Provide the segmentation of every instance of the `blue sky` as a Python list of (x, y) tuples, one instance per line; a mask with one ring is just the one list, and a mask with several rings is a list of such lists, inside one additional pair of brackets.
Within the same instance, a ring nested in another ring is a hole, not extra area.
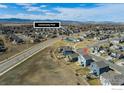
[(120, 22), (124, 22), (124, 4), (105, 4), (85, 3), (51, 3), (40, 3), (36, 4), (26, 3), (12, 3), (6, 4), (2, 3), (4, 4), (0, 4), (0, 18), (13, 18), (30, 19), (54, 19), (65, 20), (82, 21), (82, 22), (89, 21), (109, 21)]

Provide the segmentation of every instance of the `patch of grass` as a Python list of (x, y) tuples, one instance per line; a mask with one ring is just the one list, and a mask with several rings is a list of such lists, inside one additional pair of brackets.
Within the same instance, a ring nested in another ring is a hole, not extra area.
[(0, 44), (3, 45), (4, 45), (4, 41), (0, 38)]
[(95, 42), (96, 41), (92, 40), (88, 39), (90, 40), (85, 40), (81, 42), (80, 42), (74, 47), (79, 48), (83, 48), (89, 46), (87, 45), (91, 45), (95, 43)]
[(87, 80), (90, 85), (101, 85), (100, 80), (98, 79), (90, 79), (92, 80)]
[(53, 46), (57, 47), (64, 46), (68, 44), (69, 43), (64, 41), (64, 40), (60, 40), (62, 41), (59, 41), (53, 45)]
[(91, 71), (87, 68), (79, 68), (81, 69), (77, 69), (76, 72), (83, 76), (84, 75), (86, 75)]
[(52, 46), (56, 48), (57, 48), (61, 46), (69, 46), (73, 47), (75, 44), (76, 43), (69, 42), (62, 40), (60, 41), (59, 41)]

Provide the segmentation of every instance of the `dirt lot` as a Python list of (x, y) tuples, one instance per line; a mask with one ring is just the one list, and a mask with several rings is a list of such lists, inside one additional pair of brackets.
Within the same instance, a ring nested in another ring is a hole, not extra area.
[(60, 64), (53, 59), (50, 52), (52, 48), (49, 47), (44, 50), (40, 52), (36, 55), (29, 59), (25, 62), (16, 67), (2, 76), (0, 78), (0, 84), (3, 85), (34, 85), (77, 85), (77, 83), (84, 84), (79, 77), (75, 75), (75, 72), (67, 67), (67, 66), (60, 63)]

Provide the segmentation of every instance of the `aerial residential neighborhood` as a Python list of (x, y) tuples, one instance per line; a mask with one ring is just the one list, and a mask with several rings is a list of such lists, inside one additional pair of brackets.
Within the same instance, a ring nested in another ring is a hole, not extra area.
[[(90, 16), (90, 12), (94, 9), (93, 11), (101, 11), (96, 9), (98, 7), (103, 8), (107, 10), (106, 5), (92, 4), (85, 4), (82, 7), (78, 2), (73, 8), (70, 3), (64, 5), (58, 4), (59, 7), (56, 6), (56, 4), (48, 4), (43, 8), (50, 7), (49, 11), (44, 12), (41, 8), (42, 4), (34, 4), (36, 5), (30, 4), (31, 5), (25, 4), (1, 4), (13, 9), (15, 7), (13, 11), (6, 15), (6, 12), (2, 12), (4, 16), (0, 13), (0, 73), (0, 85), (104, 85), (102, 86), (111, 85), (124, 85), (124, 19), (123, 21), (119, 19), (116, 21), (112, 19), (104, 19), (102, 18), (104, 14), (99, 14), (99, 18), (96, 18), (96, 16)], [(60, 23), (61, 27), (45, 27), (35, 28), (33, 24), (35, 21), (43, 23), (49, 22), (48, 23), (56, 22)], [(118, 4), (110, 5), (111, 9), (113, 7), (118, 8)], [(16, 14), (16, 12), (28, 13), (30, 15), (24, 14)], [(69, 14), (76, 12), (78, 13), (73, 16)], [(65, 10), (69, 9), (69, 11), (63, 13), (64, 8)], [(35, 7), (35, 8), (39, 10), (29, 10)], [(86, 15), (81, 12), (86, 11), (87, 15)], [(43, 13), (39, 15), (39, 11)], [(116, 11), (112, 13), (116, 15)], [(1, 6), (0, 11), (3, 11)], [(4, 7), (5, 11), (8, 9)], [(20, 9), (18, 12), (16, 8)], [(108, 17), (109, 17), (109, 13), (107, 12)], [(36, 18), (33, 18), (35, 14)], [(84, 9), (83, 11), (80, 9)], [(89, 13), (88, 8), (90, 11)], [(53, 17), (56, 16), (56, 18)]]

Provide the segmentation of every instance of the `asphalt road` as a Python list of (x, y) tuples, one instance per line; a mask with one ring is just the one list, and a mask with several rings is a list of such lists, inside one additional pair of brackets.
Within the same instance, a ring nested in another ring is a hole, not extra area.
[(15, 55), (17, 56), (14, 56), (2, 61), (1, 63), (0, 61), (0, 77), (2, 75), (13, 68), (26, 60), (35, 54), (39, 52), (47, 47), (51, 46), (52, 45), (58, 41), (59, 40), (61, 39), (58, 38), (54, 38), (56, 39), (51, 39), (44, 42), (38, 44), (26, 50), (25, 50), (18, 54)]

